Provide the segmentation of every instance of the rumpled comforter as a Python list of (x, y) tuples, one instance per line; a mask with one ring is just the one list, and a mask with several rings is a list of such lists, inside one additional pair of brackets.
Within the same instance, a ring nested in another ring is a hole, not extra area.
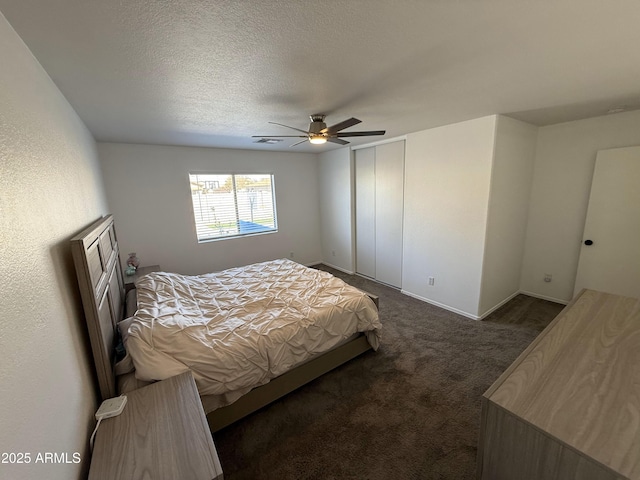
[(303, 266), (290, 260), (281, 259), (199, 276), (186, 276), (165, 272), (151, 273), (139, 279), (136, 286), (138, 309), (129, 329), (126, 347), (133, 360), (139, 380), (161, 380), (191, 369), (201, 395), (224, 395), (228, 404), (253, 388), (263, 384), (319, 353), (329, 350), (357, 332), (365, 332), (367, 339), (374, 349), (378, 349), (381, 326), (375, 304), (366, 294), (328, 273)]

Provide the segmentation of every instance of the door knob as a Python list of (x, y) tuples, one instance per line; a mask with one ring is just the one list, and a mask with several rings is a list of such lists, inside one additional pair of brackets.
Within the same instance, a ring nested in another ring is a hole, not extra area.
[(592, 245), (594, 242), (592, 240), (588, 239), (584, 241), (584, 244), (588, 246)]

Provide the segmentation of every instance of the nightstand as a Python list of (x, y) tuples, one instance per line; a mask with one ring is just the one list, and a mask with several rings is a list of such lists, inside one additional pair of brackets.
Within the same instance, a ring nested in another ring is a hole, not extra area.
[(123, 412), (118, 416), (103, 420), (97, 432), (88, 480), (135, 479), (173, 480), (178, 479), (207, 480), (223, 480), (222, 470), (191, 371), (181, 374), (128, 393), (128, 399)]
[(140, 267), (137, 269), (135, 274), (130, 276), (125, 274), (123, 275), (124, 279), (125, 289), (125, 293), (134, 288), (136, 283), (137, 279), (149, 273), (161, 271), (160, 265), (152, 265), (150, 266)]

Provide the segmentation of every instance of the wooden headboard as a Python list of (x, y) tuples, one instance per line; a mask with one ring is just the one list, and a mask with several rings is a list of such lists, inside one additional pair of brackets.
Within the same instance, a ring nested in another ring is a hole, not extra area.
[(125, 292), (117, 240), (112, 215), (108, 215), (95, 222), (71, 239), (71, 246), (81, 294), (102, 400), (117, 396), (114, 368), (115, 362), (115, 343), (117, 339), (117, 324), (123, 317)]

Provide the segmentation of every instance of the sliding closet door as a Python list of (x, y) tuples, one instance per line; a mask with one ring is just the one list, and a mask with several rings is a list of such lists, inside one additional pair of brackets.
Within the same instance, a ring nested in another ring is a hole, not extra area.
[(368, 148), (355, 150), (356, 243), (356, 272), (392, 286), (401, 287), (402, 267), (402, 248), (404, 165), (404, 140)]
[(376, 263), (375, 278), (381, 282), (397, 287), (401, 287), (402, 275), (402, 254), (403, 210), (404, 160), (404, 141), (400, 141), (381, 145), (376, 147), (375, 158), (375, 218), (376, 225), (375, 234)]
[(376, 236), (375, 229), (376, 225), (375, 218), (375, 148), (355, 150), (355, 171), (356, 235), (356, 273), (373, 278), (376, 278), (376, 249), (375, 240)]

